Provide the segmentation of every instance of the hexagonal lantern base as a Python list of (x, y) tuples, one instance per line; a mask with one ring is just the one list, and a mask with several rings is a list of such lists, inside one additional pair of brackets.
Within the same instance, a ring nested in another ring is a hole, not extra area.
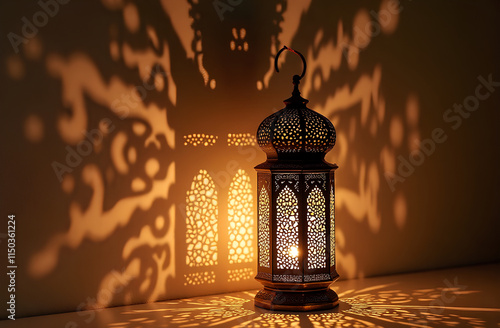
[(316, 289), (312, 290), (298, 290), (294, 291), (289, 289), (283, 290), (272, 289), (265, 287), (256, 294), (254, 302), (255, 306), (271, 310), (296, 311), (297, 312), (330, 309), (336, 307), (339, 303), (337, 294), (329, 288)]

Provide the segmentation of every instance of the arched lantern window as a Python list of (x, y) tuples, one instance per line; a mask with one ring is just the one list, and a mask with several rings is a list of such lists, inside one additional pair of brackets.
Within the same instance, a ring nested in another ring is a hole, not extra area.
[(290, 98), (285, 100), (285, 108), (269, 116), (260, 124), (257, 134), (258, 143), (267, 156), (267, 161), (255, 167), (258, 178), (257, 194), (258, 204), (258, 272), (256, 279), (265, 286), (255, 297), (255, 305), (266, 309), (301, 311), (334, 308), (338, 303), (338, 296), (328, 286), (338, 278), (335, 262), (334, 201), (334, 175), (337, 165), (328, 163), (324, 160), (325, 154), (334, 147), (336, 139), (336, 133), (333, 124), (325, 117), (307, 107), (308, 100), (301, 97), (298, 88), (300, 80), (305, 74), (306, 64), (302, 54), (284, 46), (276, 56), (275, 67), (278, 72), (277, 62), (280, 54), (285, 49), (293, 52), (300, 56), (304, 66), (302, 74), (293, 76), (294, 89)]

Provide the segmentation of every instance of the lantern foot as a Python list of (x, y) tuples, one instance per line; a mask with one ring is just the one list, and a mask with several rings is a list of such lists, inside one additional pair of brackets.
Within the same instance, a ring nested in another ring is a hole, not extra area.
[(288, 311), (298, 311), (296, 312), (330, 309), (336, 307), (339, 303), (337, 294), (331, 288), (317, 289), (309, 291), (299, 290), (295, 291), (291, 290), (279, 290), (263, 288), (256, 294), (254, 302), (255, 306), (271, 310)]

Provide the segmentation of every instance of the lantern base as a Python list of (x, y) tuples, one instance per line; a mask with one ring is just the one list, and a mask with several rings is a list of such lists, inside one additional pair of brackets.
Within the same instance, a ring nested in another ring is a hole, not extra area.
[(337, 294), (329, 288), (320, 289), (316, 289), (308, 291), (302, 290), (284, 290), (270, 289), (265, 287), (256, 294), (254, 301), (255, 306), (270, 310), (289, 311), (296, 311), (298, 312), (329, 309), (336, 307), (339, 303)]

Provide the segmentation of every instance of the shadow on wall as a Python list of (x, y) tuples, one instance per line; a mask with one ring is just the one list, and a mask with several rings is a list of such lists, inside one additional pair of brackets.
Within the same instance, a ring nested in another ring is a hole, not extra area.
[[(337, 256), (341, 277), (352, 277), (426, 267), (422, 264), (383, 267), (366, 250), (367, 244), (385, 250), (399, 241), (394, 233), (410, 234), (405, 228), (414, 217), (408, 216), (409, 198), (403, 187), (391, 193), (383, 173), (397, 171), (397, 156), (417, 149), (421, 138), (419, 93), (412, 82), (400, 80), (395, 59), (384, 55), (395, 49), (404, 54), (414, 51), (410, 44), (402, 51), (397, 34), (411, 5), (389, 0), (357, 4), (333, 4), (316, 0), (288, 2), (284, 0), (227, 3), (223, 1), (170, 0), (145, 2), (104, 0), (55, 4), (49, 10), (31, 2), (4, 5), (2, 26), (11, 44), (3, 47), (1, 57), (3, 68), (1, 97), (4, 110), (2, 151), (7, 155), (1, 177), (9, 188), (1, 188), (4, 209), (18, 216), (19, 316), (86, 309), (256, 288), (256, 176), (252, 167), (265, 159), (255, 143), (255, 132), (261, 120), (282, 107), (281, 101), (291, 93), (290, 77), (300, 69), (297, 62), (286, 58), (279, 76), (273, 74), (273, 57), (284, 44), (302, 51), (309, 63), (301, 90), (314, 109), (330, 118), (337, 128), (337, 146), (326, 159), (339, 164), (337, 188)], [(51, 10), (53, 15), (36, 14)]]

